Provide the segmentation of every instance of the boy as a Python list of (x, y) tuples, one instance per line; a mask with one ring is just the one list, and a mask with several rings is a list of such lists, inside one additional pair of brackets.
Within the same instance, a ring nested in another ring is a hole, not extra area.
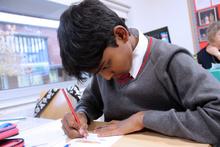
[(206, 71), (196, 64), (188, 51), (180, 47), (149, 37), (146, 38), (141, 32), (135, 29), (128, 29), (124, 22), (111, 10), (97, 0), (85, 0), (79, 4), (70, 6), (62, 15), (60, 19), (60, 25), (58, 29), (58, 37), (61, 51), (60, 52), (64, 68), (68, 74), (76, 77), (81, 81), (83, 78), (83, 73), (93, 73), (94, 75), (91, 82), (85, 90), (81, 99), (76, 108), (77, 114), (80, 120), (79, 126), (70, 114), (65, 115), (62, 121), (64, 132), (71, 138), (81, 137), (87, 135), (87, 127), (90, 121), (99, 118), (103, 113), (105, 117), (105, 121), (111, 121), (111, 123), (102, 128), (98, 128), (94, 131), (100, 136), (106, 136), (127, 134), (147, 128), (167, 135), (180, 137), (194, 140), (200, 142), (213, 144), (217, 144), (220, 139), (220, 83), (216, 80)]

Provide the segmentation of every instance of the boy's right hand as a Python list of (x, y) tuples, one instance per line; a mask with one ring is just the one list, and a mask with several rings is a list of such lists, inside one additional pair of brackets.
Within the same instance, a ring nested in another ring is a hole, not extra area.
[(78, 125), (78, 124), (71, 113), (69, 113), (65, 114), (62, 120), (61, 119), (62, 124), (62, 128), (67, 136), (70, 138), (75, 138), (84, 137), (88, 136), (88, 132), (87, 130), (88, 126), (87, 123), (87, 119), (86, 115), (82, 112), (78, 112), (76, 113), (80, 121), (80, 125)]

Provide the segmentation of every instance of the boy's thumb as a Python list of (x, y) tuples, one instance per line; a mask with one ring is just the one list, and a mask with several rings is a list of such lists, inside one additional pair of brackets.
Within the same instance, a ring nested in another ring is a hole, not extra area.
[(79, 132), (81, 135), (85, 137), (88, 136), (88, 130), (87, 132), (88, 125), (86, 124), (82, 124), (80, 127)]

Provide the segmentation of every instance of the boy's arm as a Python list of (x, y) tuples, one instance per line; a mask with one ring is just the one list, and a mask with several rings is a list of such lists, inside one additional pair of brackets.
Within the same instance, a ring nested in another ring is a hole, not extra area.
[(84, 91), (82, 96), (76, 107), (76, 111), (79, 112), (84, 112), (86, 114), (88, 121), (88, 123), (93, 120), (99, 118), (103, 113), (103, 104), (101, 96), (99, 89), (97, 80), (96, 76), (94, 76), (91, 81), (91, 82)]
[[(168, 72), (162, 71), (161, 75), (166, 74), (165, 79), (159, 80), (165, 85), (173, 85), (178, 97), (174, 97), (170, 98), (179, 102), (184, 108), (185, 106), (185, 111), (179, 112), (173, 109), (166, 111), (155, 111), (153, 110), (145, 111), (144, 120), (144, 125), (145, 127), (168, 135), (181, 137), (194, 140), (205, 143), (216, 144), (220, 139), (220, 83), (207, 71), (194, 62), (192, 58), (188, 55), (183, 53), (177, 53), (170, 62), (169, 67), (167, 67)], [(169, 93), (173, 93), (172, 88), (166, 87)]]

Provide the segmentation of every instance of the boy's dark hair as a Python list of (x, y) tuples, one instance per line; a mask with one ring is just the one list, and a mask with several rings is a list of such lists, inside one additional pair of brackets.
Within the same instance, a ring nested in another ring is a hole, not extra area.
[(58, 37), (60, 48), (60, 54), (62, 59), (62, 63), (64, 68), (68, 75), (75, 76), (78, 80), (83, 80), (83, 74), (95, 69), (99, 66), (103, 55), (104, 49), (109, 46), (115, 47), (117, 46), (113, 32), (113, 28), (118, 25), (123, 25), (127, 30), (127, 27), (122, 19), (114, 12), (105, 6), (104, 4), (97, 0), (85, 0), (77, 5), (72, 5), (61, 15), (60, 20), (60, 24), (58, 30)]

